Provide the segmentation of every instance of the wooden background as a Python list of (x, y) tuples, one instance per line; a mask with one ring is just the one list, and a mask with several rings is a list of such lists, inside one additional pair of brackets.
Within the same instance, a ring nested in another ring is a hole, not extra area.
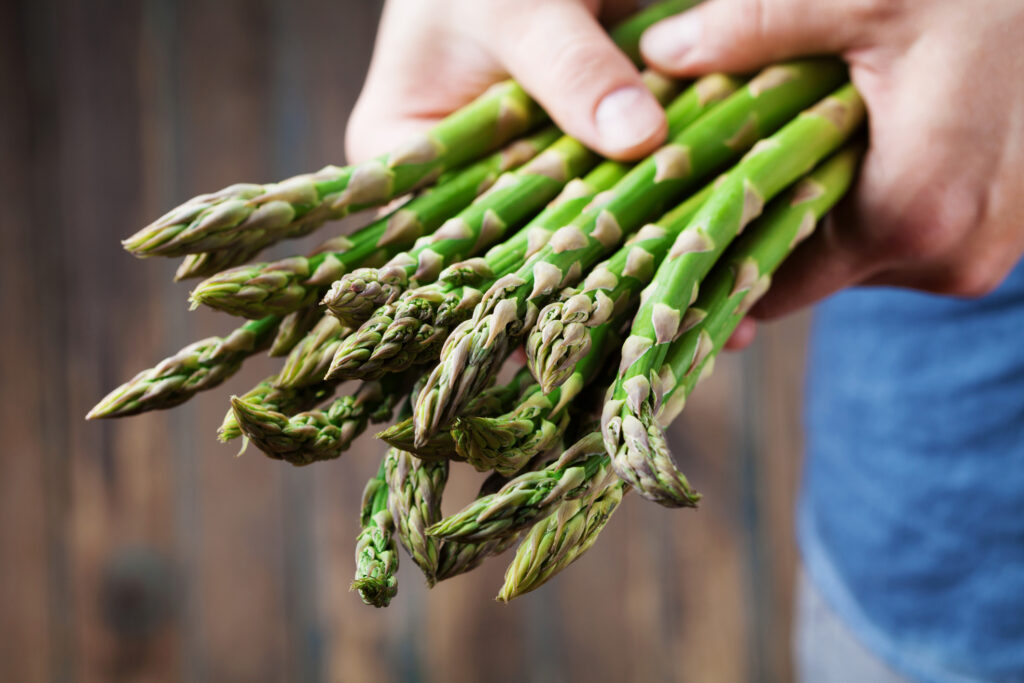
[[(548, 681), (575, 680), (788, 681), (791, 585), (795, 562), (791, 515), (800, 447), (798, 414), (804, 323), (799, 320), (767, 328), (753, 350), (725, 360), (688, 408), (675, 435), (676, 452), (705, 499), (699, 511), (673, 512), (630, 496), (589, 555), (546, 587), (506, 607), (493, 602), (509, 554), (428, 593), (411, 562), (403, 560), (398, 597), (387, 611), (366, 607), (349, 590), (359, 494), (382, 449), (366, 438), (340, 461), (299, 470), (214, 442), (229, 393), (241, 393), (273, 367), (261, 358), (227, 384), (174, 411), (115, 422), (85, 423), (85, 411), (114, 385), (194, 339), (232, 328), (225, 315), (186, 312), (186, 286), (171, 284), (173, 262), (134, 260), (117, 241), (186, 197), (240, 180), (271, 180), (343, 160), (343, 129), (368, 63), (380, 3), (337, 0), (70, 0), (42, 2), (0, 2), (0, 189), (0, 311), (0, 434), (0, 681)], [(462, 474), (450, 486), (448, 511), (468, 500), (476, 483)]]

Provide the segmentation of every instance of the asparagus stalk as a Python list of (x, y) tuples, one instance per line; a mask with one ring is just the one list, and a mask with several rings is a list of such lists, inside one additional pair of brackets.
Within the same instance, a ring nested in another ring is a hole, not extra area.
[[(276, 376), (272, 375), (242, 396), (231, 399), (240, 398), (249, 406), (260, 406), (265, 409), (289, 415), (308, 410), (321, 403), (331, 396), (335, 389), (335, 383), (323, 382), (302, 387), (276, 387)], [(241, 436), (242, 431), (235, 414), (234, 408), (230, 406), (218, 430), (218, 440), (225, 443)]]
[(216, 274), (197, 285), (190, 295), (193, 307), (203, 304), (232, 314), (247, 317), (258, 317), (272, 313), (282, 315), (316, 303), (332, 282), (356, 267), (382, 264), (414, 243), (418, 237), (434, 232), (447, 218), (466, 207), (482, 192), (486, 191), (503, 172), (516, 168), (533, 158), (559, 136), (557, 129), (549, 127), (453, 174), (435, 188), (412, 199), (394, 212), (381, 217), (350, 235), (332, 240), (332, 248), (307, 257), (296, 256), (273, 262), (241, 266)]
[(388, 450), (385, 462), (385, 477), (388, 487), (388, 508), (395, 522), (398, 539), (425, 576), (429, 586), (433, 586), (437, 579), (441, 540), (426, 534), (426, 528), (441, 519), (441, 498), (448, 474), (448, 462), (443, 460), (431, 462), (421, 460), (404, 451), (392, 448)]
[[(250, 261), (265, 248), (271, 245), (275, 240), (263, 240), (242, 244), (212, 251), (185, 255), (175, 274), (175, 282), (200, 277), (207, 278), (229, 269), (237, 267)], [(332, 238), (310, 253), (310, 257), (329, 251), (343, 251), (351, 246), (347, 237), (341, 236)], [(401, 197), (379, 208), (375, 221), (390, 218), (409, 197)], [(436, 186), (423, 191), (423, 194), (428, 194), (444, 186), (465, 169), (457, 169), (443, 174), (438, 179)], [(368, 264), (377, 259), (382, 263), (387, 257), (381, 249), (371, 253), (361, 265)], [(513, 143), (504, 153), (520, 151)]]
[(107, 395), (87, 414), (86, 419), (123, 417), (153, 410), (170, 408), (186, 401), (195, 394), (215, 387), (237, 372), (245, 358), (267, 348), (270, 344), (279, 322), (279, 318), (271, 317), (248, 322), (224, 337), (212, 337), (195, 342), (162, 361), (154, 367), (143, 371)]
[(412, 377), (393, 375), (380, 380), (361, 384), (355, 393), (337, 398), (327, 410), (306, 411), (291, 416), (275, 411), (259, 401), (249, 401), (236, 397), (230, 399), (235, 419), (243, 434), (267, 456), (299, 466), (337, 458), (349, 448), (354, 439), (364, 432), (369, 424), (383, 422), (391, 419), (395, 406), (408, 391)]
[(300, 387), (325, 381), (328, 368), (337, 348), (350, 333), (350, 328), (345, 327), (333, 316), (324, 314), (312, 329), (290, 352), (277, 378), (277, 385), (281, 387)]
[(619, 337), (606, 328), (598, 336), (591, 350), (576, 367), (567, 382), (547, 393), (538, 385), (534, 385), (514, 409), (502, 415), (494, 417), (464, 416), (456, 418), (451, 429), (458, 454), (479, 471), (495, 471), (504, 476), (511, 476), (518, 472), (534, 457), (549, 450), (562, 438), (569, 421), (568, 406), (603, 368), (610, 351), (618, 345)]
[(610, 459), (606, 453), (600, 431), (592, 431), (577, 441), (554, 462), (541, 469), (517, 475), (493, 494), (480, 497), (455, 514), (440, 521), (426, 530), (429, 534), (448, 540), (459, 542), (480, 542), (492, 540), (520, 531), (551, 512), (561, 501), (586, 495), (595, 487), (601, 488), (610, 480), (618, 480), (610, 465)]
[(505, 581), (496, 599), (506, 603), (515, 597), (538, 588), (577, 559), (590, 548), (620, 503), (627, 486), (621, 480), (609, 484), (591, 497), (566, 500), (559, 504), (555, 511), (532, 527), (519, 547), (513, 560), (506, 572)]
[(655, 222), (644, 226), (609, 259), (592, 270), (580, 286), (564, 290), (558, 299), (542, 309), (525, 345), (529, 367), (545, 392), (553, 391), (571, 376), (577, 364), (592, 348), (594, 339), (605, 330), (619, 330), (633, 312), (641, 290), (650, 280), (655, 270), (675, 238), (710, 195), (713, 186), (709, 185)]
[(640, 51), (640, 41), (643, 34), (650, 26), (665, 18), (682, 12), (696, 4), (698, 0), (665, 0), (653, 4), (628, 18), (612, 29), (610, 34), (619, 48), (637, 64), (642, 64), (643, 60)]
[(377, 474), (369, 480), (364, 490), (360, 520), (361, 529), (356, 541), (356, 574), (350, 589), (358, 591), (364, 603), (377, 607), (386, 607), (397, 592), (398, 553), (394, 538), (395, 528), (394, 520), (388, 508), (388, 486), (386, 480), (386, 459), (382, 462)]
[(311, 306), (293, 312), (283, 317), (271, 345), (268, 355), (272, 357), (279, 357), (288, 355), (306, 336), (324, 316), (323, 311), (316, 306)]
[[(747, 229), (705, 281), (694, 305), (685, 313), (657, 373), (650, 375), (635, 375), (622, 384), (626, 397), (615, 396), (606, 406), (602, 419), (603, 436), (617, 473), (645, 497), (667, 506), (694, 506), (700, 498), (674, 464), (659, 424), (666, 425), (678, 414), (700, 377), (710, 372), (715, 355), (755, 301), (768, 289), (771, 275), (797, 243), (811, 234), (818, 219), (844, 194), (854, 176), (860, 150), (848, 147), (821, 165), (786, 195), (771, 205), (767, 213)], [(804, 117), (801, 123), (810, 124), (826, 112), (837, 121), (849, 119), (852, 127), (859, 114), (859, 104), (851, 88), (842, 90), (840, 98), (831, 98)], [(816, 145), (807, 135), (800, 142), (801, 150)], [(751, 178), (746, 187), (764, 187)], [(698, 225), (712, 227), (717, 223), (709, 220)], [(630, 365), (622, 364), (627, 373)]]
[(414, 417), (418, 439), (424, 441), (455, 414), (467, 397), (473, 395), (496, 369), (498, 362), (535, 323), (539, 307), (546, 303), (558, 289), (571, 285), (604, 253), (617, 245), (625, 234), (639, 228), (644, 221), (661, 211), (665, 204), (743, 152), (764, 134), (774, 130), (833, 88), (845, 77), (842, 65), (830, 60), (805, 60), (769, 67), (722, 103), (714, 107), (648, 159), (635, 166), (601, 201), (554, 234), (548, 244), (514, 273), (498, 280), (485, 294), (470, 319), (459, 325), (444, 344), (440, 361), (417, 400)]
[[(533, 256), (550, 238), (554, 230), (566, 224), (580, 214), (597, 194), (610, 188), (628, 172), (629, 165), (606, 160), (583, 178), (570, 181), (559, 196), (514, 236), (490, 249), (484, 256), (450, 266), (441, 273), (436, 283), (405, 292), (396, 302), (378, 308), (371, 318), (339, 348), (330, 375), (341, 377), (373, 378), (387, 372), (400, 371), (412, 365), (434, 360), (450, 330), (467, 318), (479, 299), (480, 289), (490, 286), (497, 279), (512, 272), (523, 262)], [(666, 112), (671, 136), (678, 133), (712, 106), (734, 92), (740, 83), (718, 74), (703, 79), (672, 102)]]
[(420, 239), (413, 248), (396, 256), (381, 268), (360, 268), (333, 282), (323, 300), (328, 309), (344, 323), (357, 326), (366, 321), (377, 308), (390, 302), (411, 286), (433, 282), (445, 266), (471, 255), (501, 238), (507, 230), (525, 220), (557, 195), (568, 181), (585, 172), (597, 162), (597, 156), (574, 138), (563, 136), (521, 168), (503, 174), (491, 188), (461, 212), (447, 221), (433, 235)]
[(199, 196), (171, 211), (123, 242), (126, 249), (137, 256), (175, 256), (226, 248), (256, 241), (266, 242), (305, 235), (327, 220), (336, 219), (363, 208), (379, 205), (435, 180), (444, 170), (456, 168), (517, 137), (543, 118), (543, 113), (516, 82), (505, 81), (490, 88), (473, 102), (442, 120), (435, 127), (386, 155), (358, 165), (344, 167), (328, 166), (318, 172), (267, 185), (235, 184), (213, 194)]

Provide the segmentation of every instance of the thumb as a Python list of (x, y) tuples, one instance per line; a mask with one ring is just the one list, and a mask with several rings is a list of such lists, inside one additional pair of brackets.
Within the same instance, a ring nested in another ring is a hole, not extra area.
[(500, 18), (504, 26), (491, 31), (496, 43), (493, 48), (506, 69), (542, 104), (561, 128), (605, 156), (621, 159), (634, 158), (653, 151), (666, 135), (667, 127), (664, 112), (655, 98), (644, 85), (638, 70), (614, 44), (582, 2), (539, 0), (508, 14), (495, 13), (491, 21)]
[(655, 24), (642, 36), (641, 53), (650, 65), (665, 73), (680, 76), (716, 71), (739, 72), (750, 71), (771, 62), (792, 57), (819, 54), (839, 54), (864, 44), (885, 12), (886, 0), (761, 0), (712, 0)]

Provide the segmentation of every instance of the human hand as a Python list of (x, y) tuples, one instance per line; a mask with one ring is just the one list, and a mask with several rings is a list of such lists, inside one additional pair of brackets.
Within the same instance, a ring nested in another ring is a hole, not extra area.
[(600, 6), (602, 18), (611, 21), (625, 17), (636, 0), (390, 0), (385, 5), (370, 71), (349, 123), (346, 144), (350, 162), (357, 162), (386, 151), (479, 95), (486, 87), (511, 75), (545, 107), (559, 126), (605, 156), (634, 159), (655, 150), (667, 133), (664, 112), (642, 83), (637, 69), (614, 45), (596, 18)]
[[(822, 53), (841, 54), (850, 66), (852, 78), (865, 100), (870, 116), (870, 147), (854, 192), (812, 238), (799, 247), (778, 273), (771, 290), (752, 312), (758, 318), (779, 316), (854, 284), (894, 285), (944, 294), (975, 296), (995, 289), (1024, 253), (1024, 20), (1024, 5), (1017, 0), (920, 0), (916, 3), (897, 0), (712, 0), (688, 12), (666, 20), (648, 30), (640, 47), (649, 63), (666, 73), (683, 76), (718, 70), (745, 71), (792, 56)], [(753, 339), (753, 323), (745, 320), (730, 342), (732, 347), (744, 346)]]

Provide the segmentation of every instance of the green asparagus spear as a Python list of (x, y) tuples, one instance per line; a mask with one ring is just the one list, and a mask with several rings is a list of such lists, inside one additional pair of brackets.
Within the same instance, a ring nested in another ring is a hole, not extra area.
[(543, 118), (543, 114), (517, 83), (508, 80), (492, 87), (473, 102), (442, 120), (427, 132), (386, 155), (358, 165), (341, 168), (331, 165), (316, 173), (297, 176), (276, 184), (235, 184), (216, 193), (198, 196), (173, 210), (123, 242), (126, 249), (137, 256), (175, 256), (226, 248), (253, 241), (267, 241), (300, 236), (308, 233), (327, 220), (336, 219), (363, 208), (380, 205), (434, 180), (444, 171), (472, 161), (521, 134)]
[(840, 83), (846, 74), (841, 64), (830, 60), (805, 60), (769, 67), (722, 103), (713, 108), (649, 158), (640, 163), (609, 192), (607, 198), (555, 233), (548, 244), (513, 274), (500, 278), (485, 294), (471, 318), (457, 327), (443, 345), (440, 364), (435, 368), (417, 402), (414, 417), (418, 439), (424, 441), (455, 414), (461, 406), (496, 369), (498, 363), (535, 323), (539, 309), (560, 289), (575, 283), (603, 253), (618, 245), (622, 237), (662, 210), (666, 204), (743, 152), (765, 133), (771, 132)]
[(342, 396), (335, 400), (327, 410), (304, 411), (291, 416), (272, 410), (260, 401), (247, 401), (234, 396), (231, 401), (236, 421), (243, 434), (267, 456), (299, 466), (336, 458), (349, 448), (354, 439), (364, 432), (369, 424), (383, 422), (391, 419), (394, 409), (409, 390), (413, 378), (401, 375), (391, 375), (379, 381), (363, 383), (354, 394)]
[(404, 451), (390, 448), (385, 461), (385, 477), (388, 487), (388, 508), (395, 523), (398, 539), (425, 576), (429, 587), (436, 583), (441, 541), (427, 534), (425, 529), (441, 519), (441, 498), (448, 474), (448, 462), (443, 460), (430, 462), (421, 460)]
[(406, 249), (422, 235), (433, 233), (447, 218), (466, 207), (482, 192), (486, 191), (503, 172), (519, 167), (551, 144), (559, 135), (557, 129), (549, 127), (529, 137), (520, 140), (468, 167), (454, 172), (435, 188), (414, 198), (395, 211), (376, 220), (347, 236), (332, 240), (331, 248), (307, 257), (296, 256), (273, 262), (241, 266), (216, 274), (197, 285), (191, 294), (192, 307), (202, 304), (236, 315), (256, 318), (270, 313), (285, 314), (317, 302), (333, 281), (357, 267), (379, 265)]
[(643, 60), (640, 51), (640, 41), (643, 34), (650, 26), (665, 18), (682, 12), (697, 4), (698, 0), (665, 0), (653, 4), (623, 21), (611, 30), (611, 36), (620, 49), (637, 64), (642, 64)]
[(495, 539), (521, 530), (550, 513), (561, 501), (586, 495), (595, 487), (602, 488), (609, 480), (619, 480), (611, 468), (600, 431), (591, 431), (562, 453), (556, 461), (539, 470), (522, 473), (516, 476), (495, 493), (480, 497), (455, 514), (430, 527), (427, 533), (444, 539), (459, 542), (481, 542)]
[(388, 486), (386, 480), (386, 458), (376, 475), (369, 480), (364, 490), (360, 520), (361, 529), (356, 542), (356, 574), (350, 589), (358, 591), (364, 603), (377, 607), (386, 607), (397, 592), (398, 553), (394, 538), (395, 528), (394, 520), (388, 508)]
[(236, 372), (245, 358), (269, 347), (280, 319), (271, 316), (260, 320), (247, 322), (225, 337), (212, 337), (193, 343), (151, 368), (141, 372), (106, 396), (87, 414), (86, 419), (122, 417), (153, 410), (170, 408), (186, 401), (198, 392), (216, 387)]
[(327, 371), (337, 348), (350, 333), (350, 328), (345, 327), (333, 316), (324, 314), (312, 329), (290, 352), (277, 378), (277, 385), (281, 387), (300, 387), (325, 381)]
[[(707, 278), (694, 305), (682, 316), (675, 340), (669, 342), (664, 364), (651, 376), (635, 375), (622, 384), (624, 399), (617, 396), (606, 404), (602, 422), (605, 444), (618, 474), (647, 498), (668, 506), (693, 506), (699, 498), (682, 473), (675, 466), (658, 422), (668, 424), (678, 413), (700, 377), (710, 371), (713, 358), (750, 307), (767, 289), (773, 272), (797, 243), (810, 234), (819, 218), (841, 197), (853, 180), (859, 151), (850, 147), (824, 163), (777, 202), (740, 237)], [(830, 99), (827, 108), (816, 110), (830, 112), (839, 117), (857, 117), (857, 107), (839, 107), (839, 102), (856, 103), (852, 90), (844, 90), (843, 99)], [(797, 145), (801, 150), (815, 143), (803, 136)], [(804, 124), (814, 120), (819, 114), (804, 116)], [(712, 227), (716, 224), (709, 220), (698, 225)], [(764, 187), (751, 180), (747, 187)], [(622, 367), (627, 373), (630, 366), (625, 360)]]
[(621, 480), (609, 484), (590, 497), (566, 500), (559, 504), (555, 511), (532, 527), (519, 547), (513, 560), (506, 572), (504, 584), (496, 599), (502, 602), (507, 602), (520, 595), (538, 588), (577, 559), (591, 547), (619, 504), (627, 487)]
[[(276, 376), (272, 375), (245, 394), (238, 398), (251, 406), (260, 406), (265, 409), (289, 415), (308, 410), (328, 399), (334, 392), (336, 385), (330, 382), (323, 382), (302, 387), (276, 387)], [(227, 412), (218, 431), (218, 439), (222, 442), (227, 442), (243, 435), (232, 406)]]

